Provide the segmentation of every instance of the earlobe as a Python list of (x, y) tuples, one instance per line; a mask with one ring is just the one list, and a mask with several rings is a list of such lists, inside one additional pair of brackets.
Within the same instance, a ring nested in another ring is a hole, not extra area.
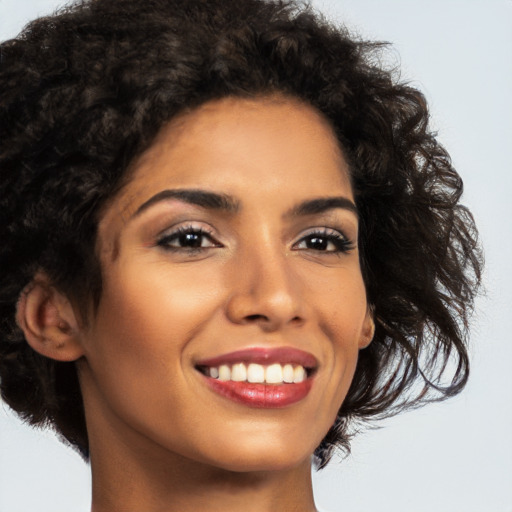
[(49, 358), (60, 361), (73, 361), (84, 355), (78, 336), (78, 322), (72, 306), (68, 298), (54, 288), (45, 275), (40, 273), (35, 276), (33, 281), (23, 290), (18, 301), (16, 313), (16, 320), (19, 326), (23, 330), (26, 340), (35, 351)]
[(359, 343), (359, 348), (361, 349), (366, 348), (370, 344), (373, 339), (375, 331), (375, 326), (373, 308), (369, 305), (366, 315), (363, 326)]

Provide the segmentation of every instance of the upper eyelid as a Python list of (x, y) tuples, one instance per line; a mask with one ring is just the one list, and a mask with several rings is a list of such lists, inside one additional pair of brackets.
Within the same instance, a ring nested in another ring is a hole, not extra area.
[(159, 232), (156, 236), (157, 240), (158, 239), (170, 236), (185, 231), (190, 231), (201, 232), (201, 234), (215, 238), (215, 230), (209, 225), (204, 223), (200, 223), (200, 225), (194, 224), (198, 221), (189, 221), (187, 222), (180, 222), (174, 225), (175, 226), (168, 227)]
[[(179, 239), (180, 235), (192, 232), (198, 233), (202, 237), (209, 240), (212, 245), (209, 247), (199, 247), (192, 249), (195, 250), (217, 248), (224, 247), (224, 244), (221, 242), (207, 230), (201, 228), (189, 226), (181, 226), (172, 230), (164, 231), (156, 238), (155, 245), (171, 248), (171, 240)], [(176, 250), (192, 250), (191, 248), (183, 247), (184, 248), (175, 247)]]
[(324, 226), (325, 227), (317, 227), (311, 228), (304, 233), (303, 233), (291, 244), (292, 250), (296, 250), (295, 247), (297, 246), (309, 237), (317, 235), (324, 238), (331, 239), (331, 243), (334, 243), (335, 245), (342, 244), (342, 247), (338, 247), (338, 250), (332, 251), (321, 251), (325, 254), (336, 254), (352, 252), (357, 249), (357, 238), (346, 235), (343, 230)]
[(348, 236), (345, 231), (338, 228), (334, 228), (325, 226), (317, 226), (319, 227), (314, 227), (304, 230), (297, 238), (295, 243), (310, 235), (321, 234), (325, 236), (334, 235), (340, 235), (348, 241), (352, 241), (352, 237)]

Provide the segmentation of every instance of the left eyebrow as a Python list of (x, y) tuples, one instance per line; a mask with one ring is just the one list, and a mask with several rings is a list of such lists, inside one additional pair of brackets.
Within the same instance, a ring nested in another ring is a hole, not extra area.
[(220, 210), (235, 214), (240, 208), (239, 202), (230, 196), (225, 194), (221, 194), (209, 191), (197, 189), (166, 189), (154, 195), (140, 206), (133, 215), (132, 217), (137, 216), (152, 206), (160, 202), (175, 199), (187, 203), (196, 205), (206, 209)]
[(341, 196), (339, 197), (334, 197), (318, 198), (305, 201), (291, 208), (285, 215), (293, 217), (320, 214), (332, 209), (340, 208), (348, 210), (358, 216), (357, 208), (353, 201), (345, 197)]

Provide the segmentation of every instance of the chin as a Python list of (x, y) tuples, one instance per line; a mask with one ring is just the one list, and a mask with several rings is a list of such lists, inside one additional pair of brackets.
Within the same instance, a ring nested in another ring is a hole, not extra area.
[(306, 463), (309, 465), (315, 448), (308, 449), (303, 445), (278, 444), (274, 439), (267, 442), (255, 443), (248, 444), (241, 442), (220, 454), (213, 463), (218, 467), (231, 472), (257, 472), (290, 470)]

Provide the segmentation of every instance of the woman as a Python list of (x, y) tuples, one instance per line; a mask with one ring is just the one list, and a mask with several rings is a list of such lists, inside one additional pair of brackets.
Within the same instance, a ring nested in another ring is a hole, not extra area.
[(421, 93), (394, 81), (390, 73), (372, 64), (379, 45), (358, 42), (293, 5), (259, 2), (147, 2), (95, 0), (32, 25), (22, 38), (2, 45), (2, 220), (2, 324), (1, 369), (3, 398), (34, 425), (49, 422), (92, 463), (94, 510), (314, 510), (309, 468), (311, 453), (322, 468), (337, 445), (346, 449), (356, 424), (458, 393), (467, 380), (466, 325), (481, 269), (472, 216), (458, 203), (462, 186), (445, 153), (427, 128), (427, 108)]

